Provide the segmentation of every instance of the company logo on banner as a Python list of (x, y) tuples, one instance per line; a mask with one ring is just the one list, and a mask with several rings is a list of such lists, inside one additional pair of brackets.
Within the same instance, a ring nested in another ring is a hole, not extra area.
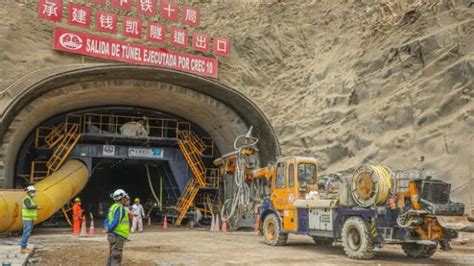
[(129, 148), (128, 151), (128, 156), (132, 158), (145, 158), (162, 159), (163, 157), (163, 149), (155, 148)]
[(115, 146), (113, 145), (103, 145), (103, 156), (111, 156), (111, 157), (115, 156)]
[[(231, 51), (231, 43), (229, 39), (218, 35), (213, 36), (196, 30), (199, 26), (201, 21), (201, 9), (189, 5), (174, 3), (167, 0), (94, 0), (78, 3), (68, 3), (74, 1), (54, 0), (38, 0), (38, 17), (61, 24), (65, 13), (67, 25), (83, 30), (79, 32), (58, 27), (54, 29), (54, 49), (69, 52), (123, 62), (169, 68), (204, 76), (218, 78), (218, 62), (215, 56), (229, 56)], [(182, 50), (192, 49), (195, 53), (189, 54), (173, 51), (156, 46), (170, 45)], [(207, 57), (197, 54), (206, 54), (211, 52), (215, 57)], [(89, 30), (96, 30), (100, 36), (90, 34)], [(132, 42), (117, 39), (117, 35)], [(63, 13), (63, 8), (68, 11)]]

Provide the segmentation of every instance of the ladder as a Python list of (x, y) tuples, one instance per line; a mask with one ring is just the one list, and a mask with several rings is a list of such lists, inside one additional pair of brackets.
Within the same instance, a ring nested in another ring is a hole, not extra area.
[[(51, 133), (45, 138), (46, 142), (50, 148), (57, 146), (54, 150), (53, 154), (47, 162), (46, 166), (48, 170), (48, 176), (56, 172), (63, 164), (78, 142), (81, 136), (79, 132), (79, 125), (75, 124), (71, 125), (68, 130), (67, 130), (65, 123), (61, 123), (51, 131)], [(68, 224), (72, 227), (72, 224), (68, 214), (72, 207), (67, 204), (61, 208), (61, 209)], [(66, 130), (67, 132), (64, 134), (60, 134)], [(48, 136), (50, 136), (49, 141), (51, 142), (48, 142)]]
[(205, 179), (206, 172), (206, 168), (201, 156), (205, 148), (206, 147), (202, 148), (199, 143), (199, 138), (195, 134), (188, 131), (178, 131), (178, 137), (179, 139), (178, 144), (186, 160), (194, 175), (197, 182), (200, 186), (206, 186), (206, 177)]
[(64, 136), (65, 127), (65, 123), (60, 123), (51, 130), (48, 135), (45, 136), (45, 141), (49, 148), (52, 148), (57, 144), (63, 139), (65, 135)]
[(196, 179), (192, 179), (190, 180), (189, 180), (185, 189), (180, 198), (176, 207), (176, 208), (179, 213), (179, 215), (175, 223), (176, 225), (180, 225), (188, 210), (191, 205), (192, 205), (195, 198), (198, 192), (200, 187), (199, 184)]
[(62, 138), (60, 143), (55, 147), (53, 154), (47, 162), (48, 174), (49, 175), (57, 171), (63, 164), (75, 146), (78, 142), (81, 136), (79, 132), (79, 125), (73, 124)]
[(200, 188), (205, 187), (210, 187), (214, 188), (218, 187), (218, 179), (216, 179), (216, 173), (219, 174), (213, 169), (207, 169), (202, 158), (204, 156), (204, 152), (209, 146), (193, 132), (189, 130), (179, 130), (177, 133), (179, 139), (178, 144), (195, 178), (188, 181), (188, 183), (184, 191), (180, 197), (177, 204), (176, 209), (179, 213), (178, 217), (175, 224), (180, 225), (189, 208), (193, 203)]

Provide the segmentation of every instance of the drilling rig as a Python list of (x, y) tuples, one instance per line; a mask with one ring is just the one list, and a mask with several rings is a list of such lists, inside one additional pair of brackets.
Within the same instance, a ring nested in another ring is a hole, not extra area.
[(378, 165), (362, 165), (355, 170), (352, 176), (337, 174), (318, 176), (318, 160), (310, 157), (282, 157), (265, 167), (260, 167), (257, 162), (258, 152), (256, 146), (258, 139), (251, 137), (251, 128), (248, 133), (237, 138), (234, 144), (235, 151), (224, 155), (213, 162), (221, 168), (221, 173), (227, 178), (233, 178), (238, 186), (233, 197), (225, 201), (220, 215), (228, 220), (234, 215), (234, 219), (245, 218), (251, 208), (255, 210), (256, 224), (266, 244), (274, 246), (285, 245), (289, 234), (307, 235), (313, 238), (316, 244), (334, 244), (341, 243), (347, 256), (353, 259), (370, 259), (375, 256), (376, 250), (387, 244), (399, 244), (407, 256), (415, 258), (430, 258), (439, 247), (445, 250), (450, 250), (449, 241), (457, 237), (459, 232), (472, 225), (464, 214), (464, 204), (451, 201), (450, 196), (451, 185), (437, 179), (434, 172), (413, 170), (407, 171), (392, 171), (389, 167)]

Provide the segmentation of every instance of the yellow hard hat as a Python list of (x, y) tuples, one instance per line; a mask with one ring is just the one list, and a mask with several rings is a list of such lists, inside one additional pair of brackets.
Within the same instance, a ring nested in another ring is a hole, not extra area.
[(140, 202), (140, 200), (138, 197), (134, 199), (134, 202), (138, 202), (136, 203)]
[(75, 202), (81, 202), (80, 198), (78, 197), (76, 197), (74, 201)]

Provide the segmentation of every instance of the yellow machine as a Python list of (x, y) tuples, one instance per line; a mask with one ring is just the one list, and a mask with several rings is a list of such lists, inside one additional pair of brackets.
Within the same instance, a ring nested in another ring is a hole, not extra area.
[[(41, 223), (46, 220), (59, 210), (84, 188), (88, 180), (89, 174), (87, 166), (79, 160), (71, 160), (67, 162), (55, 173), (34, 185), (37, 191), (36, 202), (41, 208), (38, 212), (38, 219), (35, 224)], [(22, 202), (26, 194), (24, 190), (0, 190), (0, 233), (20, 230), (23, 226), (21, 212)]]
[[(221, 215), (227, 219), (234, 215), (245, 216), (252, 198), (257, 201), (255, 208), (257, 214), (256, 222), (265, 239), (265, 243), (271, 245), (285, 245), (289, 233), (309, 235), (317, 244), (336, 242), (342, 242), (345, 253), (352, 259), (369, 259), (375, 255), (375, 247), (380, 247), (386, 244), (400, 244), (407, 255), (416, 258), (428, 258), (434, 254), (439, 244), (443, 250), (449, 250), (449, 241), (457, 236), (457, 232), (471, 225), (464, 215), (464, 204), (452, 202), (450, 198), (450, 184), (434, 179), (432, 173), (413, 175), (406, 171), (394, 172), (384, 166), (365, 165), (356, 169), (352, 177), (344, 177), (340, 174), (328, 175), (318, 178), (318, 166), (316, 158), (304, 157), (282, 157), (266, 167), (260, 167), (255, 161), (258, 151), (255, 145), (259, 140), (250, 136), (251, 130), (245, 136), (243, 144), (237, 145), (239, 138), (234, 144), (236, 151), (222, 156), (213, 162), (219, 166), (224, 178), (234, 178), (237, 185), (237, 191), (231, 199), (226, 200)], [(270, 191), (264, 194), (261, 190), (252, 190), (249, 185), (263, 180)]]

